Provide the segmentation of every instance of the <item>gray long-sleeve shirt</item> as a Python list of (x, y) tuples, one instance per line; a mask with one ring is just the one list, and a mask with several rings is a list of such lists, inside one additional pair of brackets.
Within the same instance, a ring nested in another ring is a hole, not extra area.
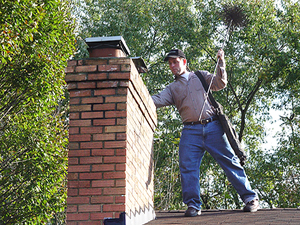
[[(176, 77), (174, 82), (170, 84), (162, 91), (159, 94), (151, 96), (157, 108), (165, 106), (174, 105), (176, 106), (181, 116), (183, 122), (193, 122), (198, 121), (200, 116), (203, 105), (204, 105), (203, 112), (200, 119), (205, 119), (215, 115), (215, 111), (214, 107), (210, 104), (209, 99), (205, 102), (205, 97), (206, 93), (199, 78), (193, 72), (189, 72), (188, 81), (185, 77), (181, 76)], [(212, 82), (211, 90), (216, 91), (220, 90), (226, 87), (227, 81), (227, 74), (225, 68), (225, 62), (220, 61), (218, 65), (217, 71)], [(201, 71), (201, 72), (209, 86), (213, 74), (206, 71)]]

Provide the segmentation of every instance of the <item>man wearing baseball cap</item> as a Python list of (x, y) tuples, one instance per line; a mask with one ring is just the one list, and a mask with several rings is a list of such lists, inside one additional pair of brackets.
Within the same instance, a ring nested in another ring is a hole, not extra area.
[[(190, 72), (187, 66), (187, 60), (183, 51), (179, 49), (172, 49), (163, 60), (168, 62), (170, 70), (175, 76), (175, 81), (169, 84), (161, 93), (151, 96), (157, 108), (172, 105), (176, 106), (181, 117), (184, 126), (182, 132), (179, 145), (179, 164), (181, 175), (181, 181), (183, 196), (183, 201), (188, 207), (184, 215), (189, 217), (196, 216), (201, 214), (200, 185), (199, 181), (201, 161), (206, 151), (217, 161), (224, 171), (228, 179), (236, 190), (245, 204), (244, 212), (256, 212), (259, 206), (258, 196), (251, 188), (250, 184), (243, 168), (239, 163), (239, 159), (235, 154), (229, 143), (222, 127), (219, 121), (214, 108), (206, 97), (206, 92), (200, 80), (194, 72)], [(227, 83), (227, 74), (225, 68), (224, 52), (221, 48), (217, 54), (218, 61), (216, 75), (212, 74), (207, 71), (200, 71), (207, 83), (211, 85), (211, 91), (217, 91), (226, 87)]]
[(176, 58), (178, 57), (186, 59), (184, 58), (186, 58), (184, 52), (179, 49), (172, 49), (165, 58), (164, 61), (168, 61), (169, 58)]

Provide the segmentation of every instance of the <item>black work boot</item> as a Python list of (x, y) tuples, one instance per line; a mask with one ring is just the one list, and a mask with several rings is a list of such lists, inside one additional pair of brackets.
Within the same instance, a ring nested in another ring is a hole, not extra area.
[(201, 215), (201, 210), (198, 210), (192, 207), (188, 207), (188, 208), (185, 213), (185, 217), (194, 217), (200, 215)]

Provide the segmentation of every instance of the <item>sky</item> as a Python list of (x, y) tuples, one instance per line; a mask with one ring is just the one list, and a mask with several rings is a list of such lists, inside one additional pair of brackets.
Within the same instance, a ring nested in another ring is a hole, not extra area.
[(270, 109), (270, 114), (272, 117), (272, 119), (271, 120), (266, 122), (265, 124), (266, 132), (266, 143), (262, 144), (262, 148), (267, 150), (271, 150), (272, 148), (277, 146), (277, 141), (275, 137), (274, 139), (274, 135), (281, 130), (280, 124), (283, 122), (280, 119), (280, 115), (284, 114), (283, 113), (282, 111), (273, 109)]

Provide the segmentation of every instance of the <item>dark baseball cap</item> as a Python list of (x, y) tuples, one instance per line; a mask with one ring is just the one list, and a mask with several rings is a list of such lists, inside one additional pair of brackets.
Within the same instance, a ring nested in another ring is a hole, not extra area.
[(176, 58), (180, 57), (185, 59), (186, 58), (184, 53), (182, 53), (184, 52), (178, 49), (172, 49), (165, 58), (164, 61), (168, 61), (169, 58)]

